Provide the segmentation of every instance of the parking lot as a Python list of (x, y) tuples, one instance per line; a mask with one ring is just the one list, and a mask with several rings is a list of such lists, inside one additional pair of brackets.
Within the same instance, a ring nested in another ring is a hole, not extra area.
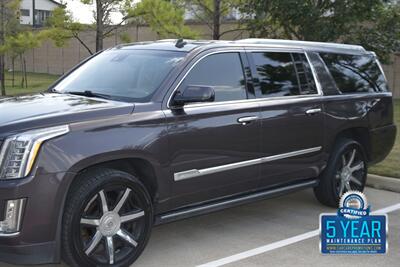
[[(319, 249), (318, 224), (319, 214), (323, 212), (335, 212), (335, 209), (329, 209), (319, 204), (315, 199), (311, 190), (307, 190), (277, 198), (238, 207), (207, 215), (159, 226), (154, 229), (149, 243), (144, 253), (134, 265), (138, 267), (181, 266), (197, 266), (201, 265), (210, 267), (223, 266), (311, 266), (378, 266), (399, 266), (400, 258), (400, 194), (371, 188), (367, 188), (366, 193), (373, 212), (385, 208), (384, 212), (389, 210), (389, 251), (387, 255), (371, 256), (360, 256), (320, 255)], [(63, 265), (54, 265), (60, 267)]]

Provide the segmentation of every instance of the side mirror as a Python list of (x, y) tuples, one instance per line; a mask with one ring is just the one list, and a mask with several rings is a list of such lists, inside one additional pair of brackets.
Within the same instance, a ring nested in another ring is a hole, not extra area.
[(188, 85), (184, 90), (183, 92), (178, 91), (175, 95), (172, 102), (174, 107), (181, 107), (188, 103), (205, 102), (213, 102), (215, 98), (215, 92), (213, 88), (208, 86), (207, 86)]

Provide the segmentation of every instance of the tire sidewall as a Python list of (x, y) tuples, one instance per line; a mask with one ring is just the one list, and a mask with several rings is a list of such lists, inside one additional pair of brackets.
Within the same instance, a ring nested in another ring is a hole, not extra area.
[[(72, 216), (64, 216), (63, 223), (63, 229), (67, 231), (63, 235), (63, 247), (68, 249), (68, 255), (73, 257), (74, 266), (98, 266), (95, 262), (90, 260), (84, 253), (80, 237), (80, 219), (85, 206), (89, 200), (106, 186), (115, 185), (122, 185), (130, 188), (140, 201), (145, 214), (145, 225), (141, 235), (137, 241), (138, 245), (132, 254), (131, 254), (122, 261), (111, 266), (128, 266), (134, 262), (140, 255), (143, 251), (149, 240), (153, 222), (153, 209), (151, 199), (144, 185), (135, 177), (129, 174), (123, 172), (111, 170), (105, 170), (102, 172), (108, 175), (99, 175), (102, 171), (98, 171), (90, 177), (90, 173), (83, 176), (84, 179), (81, 184), (81, 188), (75, 187), (77, 190), (72, 190), (71, 195), (67, 203), (66, 212), (72, 214)], [(69, 206), (72, 202), (75, 205)], [(88, 186), (91, 182), (93, 186)]]
[(356, 148), (360, 154), (364, 163), (364, 171), (362, 179), (362, 184), (361, 189), (363, 190), (365, 186), (367, 176), (368, 168), (368, 162), (366, 154), (364, 148), (356, 141), (351, 139), (343, 138), (337, 141), (333, 149), (327, 165), (320, 178), (320, 181), (318, 186), (313, 189), (317, 198), (322, 204), (332, 207), (338, 207), (340, 198), (339, 193), (337, 189), (335, 176), (337, 171), (338, 164), (340, 164), (342, 155), (351, 149)]

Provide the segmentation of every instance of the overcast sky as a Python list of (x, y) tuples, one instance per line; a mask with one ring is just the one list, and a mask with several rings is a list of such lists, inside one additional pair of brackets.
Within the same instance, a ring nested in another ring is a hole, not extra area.
[[(82, 4), (80, 0), (63, 0), (63, 2), (67, 4), (67, 9), (72, 12), (74, 19), (75, 19), (82, 23), (93, 23), (94, 20), (93, 15), (93, 6)], [(121, 14), (113, 14), (112, 19), (114, 23), (119, 23), (122, 17)], [(57, 1), (61, 2), (60, 0)]]

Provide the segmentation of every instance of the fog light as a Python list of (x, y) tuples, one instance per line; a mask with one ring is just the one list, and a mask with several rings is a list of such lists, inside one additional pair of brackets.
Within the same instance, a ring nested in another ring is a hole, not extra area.
[(17, 234), (20, 230), (20, 226), (22, 217), (23, 207), (25, 200), (26, 199), (20, 199), (16, 200), (11, 200), (7, 201), (5, 213), (5, 219), (2, 221), (0, 221), (0, 235), (8, 235)]

